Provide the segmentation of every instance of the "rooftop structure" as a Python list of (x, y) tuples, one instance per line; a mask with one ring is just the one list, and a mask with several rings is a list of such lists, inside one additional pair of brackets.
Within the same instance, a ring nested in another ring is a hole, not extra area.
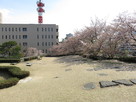
[(40, 0), (38, 1), (37, 2), (37, 6), (38, 6), (37, 10), (38, 14), (38, 22), (39, 24), (43, 23), (43, 19), (42, 14), (44, 11), (43, 6), (44, 8), (44, 2), (43, 4), (41, 0)]

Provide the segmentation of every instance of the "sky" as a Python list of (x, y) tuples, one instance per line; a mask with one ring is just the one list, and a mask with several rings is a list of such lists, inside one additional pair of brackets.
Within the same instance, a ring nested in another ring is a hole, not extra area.
[[(43, 23), (46, 24), (55, 24), (59, 25), (59, 38), (60, 42), (64, 37), (65, 39), (66, 34), (70, 33), (74, 34), (75, 31), (82, 29), (86, 26), (89, 26), (92, 18), (99, 17), (97, 18), (103, 19), (107, 19), (105, 20), (110, 21), (112, 20), (121, 13), (125, 11), (132, 12), (134, 12), (136, 8), (135, 6), (136, 4), (136, 0), (41, 0), (43, 1), (45, 5), (44, 10), (45, 8), (45, 12), (43, 15)], [(2, 14), (3, 19), (3, 23), (22, 24), (37, 24), (38, 22), (38, 14), (36, 10), (37, 9), (37, 5), (36, 4), (37, 0), (0, 0), (0, 11)]]

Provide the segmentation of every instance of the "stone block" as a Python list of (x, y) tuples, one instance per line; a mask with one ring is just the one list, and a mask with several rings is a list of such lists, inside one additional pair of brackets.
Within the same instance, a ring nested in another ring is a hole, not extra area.
[(125, 85), (128, 86), (132, 86), (134, 84), (128, 80), (124, 79), (120, 79), (122, 80), (113, 80), (112, 82)]
[(136, 84), (136, 79), (130, 79), (130, 81), (134, 84)]
[(111, 81), (103, 81), (99, 82), (101, 88), (110, 87), (120, 85), (117, 83), (115, 83)]

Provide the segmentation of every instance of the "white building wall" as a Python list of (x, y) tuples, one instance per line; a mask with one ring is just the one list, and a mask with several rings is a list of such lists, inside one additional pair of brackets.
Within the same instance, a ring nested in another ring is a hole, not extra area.
[(31, 47), (38, 48), (36, 49), (41, 50), (45, 53), (49, 53), (49, 51), (46, 51), (54, 45), (58, 44), (58, 26), (55, 24), (0, 24), (0, 44), (4, 42), (11, 41), (16, 41), (20, 46), (21, 44), (21, 47), (25, 49), (26, 48)]

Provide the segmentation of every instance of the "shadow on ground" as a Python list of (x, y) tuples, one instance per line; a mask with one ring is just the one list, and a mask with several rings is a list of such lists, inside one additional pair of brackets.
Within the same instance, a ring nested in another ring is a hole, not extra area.
[(136, 71), (136, 64), (132, 63), (126, 63), (116, 60), (94, 60), (81, 57), (83, 56), (73, 55), (69, 55), (71, 56), (66, 56), (58, 57), (57, 60), (54, 60), (59, 63), (63, 63), (68, 64), (65, 66), (70, 66), (75, 65), (82, 64), (86, 63), (91, 65), (92, 64), (96, 65), (95, 66), (94, 69), (95, 71), (105, 69), (113, 69), (117, 71)]

